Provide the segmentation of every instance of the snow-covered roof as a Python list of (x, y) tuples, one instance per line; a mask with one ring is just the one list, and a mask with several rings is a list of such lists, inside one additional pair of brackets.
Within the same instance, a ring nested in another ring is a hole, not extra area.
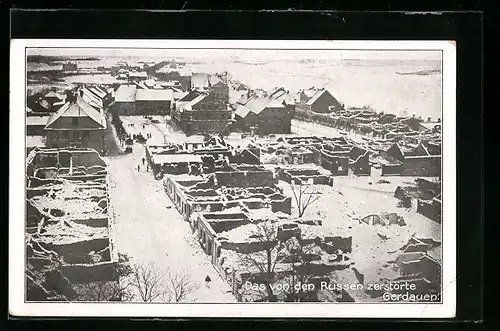
[(326, 90), (321, 90), (318, 92), (308, 100), (306, 104), (309, 105), (315, 104), (313, 103), (317, 101), (316, 100), (324, 94), (329, 92), (325, 89)]
[(65, 99), (64, 98), (64, 96), (60, 94), (53, 91), (48, 92), (44, 97), (47, 98), (57, 98), (61, 100)]
[(45, 147), (44, 138), (43, 136), (26, 136), (26, 147)]
[(106, 120), (104, 114), (101, 113), (88, 104), (83, 98), (77, 96), (76, 101), (68, 102), (63, 106), (55, 113), (51, 116), (46, 125), (44, 129), (52, 129), (52, 124), (62, 117), (88, 117), (98, 124), (101, 128), (106, 129)]
[(139, 101), (172, 101), (173, 99), (173, 91), (168, 89), (164, 90), (156, 89), (139, 89), (136, 93), (136, 100)]
[(243, 105), (239, 105), (236, 110), (234, 114), (242, 118), (245, 118), (251, 111), (250, 109)]
[(134, 102), (135, 100), (136, 93), (137, 89), (136, 85), (120, 85), (115, 94), (115, 101), (118, 102)]
[(26, 125), (29, 126), (45, 126), (47, 123), (50, 117), (51, 116), (28, 116), (26, 119)]
[(132, 78), (147, 78), (148, 76), (146, 72), (144, 71), (136, 72), (132, 71), (130, 72), (129, 73), (129, 77)]
[(192, 163), (201, 163), (202, 159), (200, 155), (190, 154), (154, 154), (152, 157), (154, 165), (155, 164), (159, 164), (180, 163)]
[(94, 93), (94, 94), (102, 99), (103, 98), (106, 96), (106, 92), (103, 91), (97, 87), (90, 87), (89, 90)]
[(206, 98), (207, 95), (205, 94), (201, 94), (192, 100), (184, 104), (183, 107), (184, 110), (192, 110), (192, 107), (205, 98)]

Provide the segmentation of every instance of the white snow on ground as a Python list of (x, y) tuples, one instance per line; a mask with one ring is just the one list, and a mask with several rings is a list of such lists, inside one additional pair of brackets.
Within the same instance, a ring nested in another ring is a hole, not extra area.
[[(397, 207), (398, 200), (394, 196), (394, 192), (397, 186), (412, 183), (416, 177), (383, 177), (391, 183), (376, 183), (380, 179), (376, 177), (339, 176), (333, 178), (334, 186), (316, 185), (317, 189), (322, 193), (321, 198), (306, 209), (303, 219), (323, 220), (323, 226), (335, 233), (350, 233), (353, 239), (352, 258), (354, 265), (365, 277), (365, 282), (378, 283), (384, 278), (390, 279), (396, 277), (397, 273), (388, 262), (395, 260), (399, 253), (399, 249), (414, 235), (418, 237), (430, 238), (441, 243), (441, 225), (416, 212)], [(404, 217), (407, 226), (392, 225), (388, 226), (362, 224), (356, 219), (381, 212), (394, 212)], [(289, 183), (280, 182), (280, 186), (284, 189), (284, 194), (293, 197)], [(298, 216), (295, 200), (292, 204), (292, 216)]]
[[(221, 279), (211, 264), (208, 256), (204, 253), (192, 234), (188, 223), (183, 220), (164, 191), (160, 181), (154, 179), (151, 172), (146, 172), (142, 166), (142, 159), (145, 154), (144, 146), (136, 143), (133, 147), (133, 153), (106, 159), (109, 165), (110, 183), (110, 202), (115, 214), (114, 234), (117, 250), (121, 253), (130, 255), (132, 262), (152, 262), (158, 267), (163, 270), (186, 272), (197, 285), (198, 289), (189, 297), (188, 301), (205, 302), (237, 302), (230, 292), (230, 286)], [(153, 135), (153, 139), (163, 139), (161, 132), (150, 126), (147, 127)], [(204, 281), (208, 274), (213, 282), (210, 288), (206, 288)], [(136, 170), (141, 163), (141, 172)], [(173, 206), (169, 210), (166, 206)], [(135, 127), (138, 127), (137, 121)]]
[[(169, 117), (161, 116), (151, 116), (152, 119), (158, 121), (158, 123), (154, 123), (150, 120), (142, 116), (119, 116), (127, 133), (132, 134), (142, 134), (145, 138), (149, 132), (153, 137), (147, 139), (147, 144), (179, 143), (190, 142), (203, 142), (203, 136), (195, 135), (188, 137), (181, 131), (177, 130), (166, 124), (166, 119)], [(133, 124), (132, 128), (129, 124)]]

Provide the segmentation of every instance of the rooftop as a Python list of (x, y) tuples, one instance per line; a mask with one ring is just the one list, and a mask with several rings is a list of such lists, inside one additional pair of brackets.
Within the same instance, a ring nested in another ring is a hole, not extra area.
[(173, 99), (173, 91), (171, 90), (149, 89), (138, 89), (136, 95), (136, 100), (139, 101), (172, 101)]
[(120, 85), (120, 86), (117, 90), (115, 96), (115, 102), (134, 102), (135, 100), (137, 88), (136, 85), (127, 85), (123, 84), (125, 85)]

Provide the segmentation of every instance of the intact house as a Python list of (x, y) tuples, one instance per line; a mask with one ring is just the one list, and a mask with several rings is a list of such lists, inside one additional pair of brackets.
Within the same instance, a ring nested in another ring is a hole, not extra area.
[(172, 110), (172, 120), (188, 135), (199, 133), (221, 133), (225, 132), (232, 121), (233, 114), (231, 109), (225, 100), (220, 97), (216, 90), (211, 90), (207, 93), (192, 92), (177, 102), (174, 110)]
[(246, 102), (245, 105), (239, 104), (236, 109), (235, 113), (236, 127), (243, 131), (248, 131), (259, 134), (284, 134), (291, 133), (291, 122), (293, 106), (287, 104), (284, 100), (282, 101), (266, 97), (253, 97)]
[(50, 117), (45, 127), (47, 143), (47, 147), (52, 148), (69, 147), (73, 146), (75, 147), (90, 148), (94, 149), (100, 153), (105, 153), (105, 132), (107, 125), (104, 113), (95, 109), (82, 98), (77, 95), (68, 99), (68, 102)]
[(113, 115), (135, 115), (135, 103), (137, 90), (137, 86), (134, 84), (123, 84), (118, 87), (115, 93), (115, 98), (114, 102), (110, 105), (109, 110)]
[(298, 102), (296, 105), (296, 109), (307, 111), (311, 111), (317, 113), (329, 113), (341, 110), (345, 107), (326, 89), (320, 89), (318, 90), (311, 90), (315, 92), (313, 95), (310, 91), (301, 91), (299, 94)]
[(170, 114), (171, 105), (173, 101), (173, 91), (168, 89), (167, 90), (153, 89), (139, 89), (136, 91), (135, 106), (135, 113), (138, 115), (166, 115)]
[(77, 92), (82, 99), (94, 108), (100, 112), (100, 111), (104, 110), (104, 104), (103, 100), (88, 88), (86, 87), (80, 87)]
[(128, 73), (128, 79), (132, 81), (135, 80), (147, 80), (148, 78), (148, 74), (144, 71), (131, 71), (129, 72)]
[(40, 97), (36, 100), (32, 97), (28, 97), (27, 103), (29, 107), (32, 111), (34, 115), (40, 114), (51, 115), (49, 114), (55, 112), (66, 103), (66, 95), (64, 94), (58, 93), (54, 91), (51, 91), (44, 95), (45, 96)]
[(42, 116), (27, 116), (26, 119), (26, 135), (29, 136), (44, 136), (45, 134), (45, 127), (50, 117), (49, 115), (46, 115)]

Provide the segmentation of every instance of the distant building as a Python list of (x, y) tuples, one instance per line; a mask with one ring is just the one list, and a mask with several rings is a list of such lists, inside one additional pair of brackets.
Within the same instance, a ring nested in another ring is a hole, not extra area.
[(138, 115), (166, 115), (170, 114), (171, 105), (173, 101), (173, 90), (146, 89), (138, 89), (136, 93), (135, 102), (135, 113)]
[(224, 132), (232, 121), (232, 111), (226, 102), (220, 100), (220, 96), (217, 92), (203, 93), (196, 91), (192, 91), (182, 98), (178, 100), (172, 112), (172, 118), (181, 128), (186, 134), (209, 133), (220, 133)]
[(78, 70), (77, 65), (76, 63), (68, 62), (69, 63), (64, 63), (62, 69), (64, 71), (72, 71), (70, 72), (76, 71)]
[(291, 129), (292, 107), (283, 101), (262, 97), (253, 97), (246, 101), (245, 105), (239, 104), (235, 112), (236, 126), (244, 131), (250, 131), (255, 130), (256, 133), (263, 134), (282, 134), (291, 133)]
[(135, 101), (137, 90), (137, 86), (130, 84), (124, 84), (119, 86), (119, 87), (115, 93), (115, 99), (114, 103), (110, 105), (109, 110), (112, 113), (118, 115), (135, 115)]
[(187, 91), (191, 89), (191, 72), (184, 70), (174, 70), (164, 67), (156, 71), (156, 75), (159, 80), (166, 81), (177, 81), (180, 83), (182, 91)]
[(327, 89), (321, 89), (316, 91), (311, 97), (308, 96), (312, 94), (310, 89), (307, 94), (305, 91), (300, 92), (297, 105), (296, 106), (297, 109), (307, 111), (311, 111), (317, 113), (330, 113), (344, 109), (342, 105)]
[(192, 73), (191, 80), (191, 89), (195, 90), (204, 91), (208, 91), (210, 85), (209, 82), (209, 75), (206, 73)]
[(128, 74), (128, 79), (131, 80), (147, 80), (148, 78), (148, 74), (144, 71), (130, 71)]
[(86, 102), (78, 95), (73, 95), (68, 98), (68, 102), (50, 117), (45, 127), (48, 148), (72, 147), (71, 146), (77, 147), (90, 148), (94, 149), (100, 153), (105, 153), (105, 142), (104, 138), (107, 125), (105, 116), (103, 112), (98, 111)]

